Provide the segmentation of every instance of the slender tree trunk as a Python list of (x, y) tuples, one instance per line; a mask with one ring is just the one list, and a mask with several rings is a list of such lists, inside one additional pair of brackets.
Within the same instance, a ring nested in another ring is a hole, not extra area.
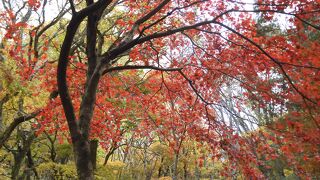
[[(23, 139), (22, 146), (18, 148), (18, 151), (14, 153), (14, 166), (12, 167), (11, 178), (14, 179), (18, 179), (18, 178), (22, 163), (26, 156), (28, 151), (29, 150), (32, 143), (35, 137), (32, 133), (27, 139)], [(20, 135), (22, 136), (24, 135)], [(21, 137), (23, 138), (25, 137)]]
[[(39, 179), (39, 177), (37, 171), (34, 166), (34, 161), (33, 161), (31, 149), (29, 147), (29, 149), (26, 155), (27, 157), (26, 164), (27, 162), (27, 169), (25, 169), (24, 176), (23, 176), (18, 179), (24, 179), (28, 180), (35, 179)], [(32, 178), (32, 171), (34, 174), (35, 178)]]
[(55, 144), (57, 133), (59, 131), (55, 131), (55, 133), (54, 138), (51, 138), (49, 134), (46, 132), (45, 133), (46, 136), (50, 143), (50, 160), (51, 158), (52, 162), (55, 162), (56, 156)]
[(143, 161), (144, 173), (147, 180), (147, 172), (148, 174), (147, 169), (147, 148), (145, 145), (144, 148)]
[(105, 159), (103, 165), (104, 166), (107, 164), (110, 157), (114, 152), (117, 148), (116, 144), (115, 146), (114, 144), (109, 150), (105, 157)]
[(165, 158), (161, 157), (160, 166), (158, 170), (158, 178), (160, 178), (162, 174), (162, 166), (164, 159)]
[(178, 166), (179, 156), (179, 152), (175, 152), (174, 164), (173, 169), (173, 175), (172, 179), (174, 180), (178, 180), (178, 168), (177, 170)]
[(50, 157), (53, 163), (54, 161), (55, 163), (56, 155), (55, 148), (53, 144), (50, 149)]
[(184, 170), (184, 180), (187, 180), (188, 176), (188, 174), (187, 163), (184, 163), (184, 168), (183, 166)]
[(110, 157), (113, 153), (112, 151), (112, 153), (110, 152), (109, 151), (105, 158), (105, 160), (103, 164), (104, 166), (107, 165), (108, 162)]
[(19, 174), (23, 160), (24, 160), (25, 154), (21, 151), (23, 150), (17, 150), (19, 151), (15, 154), (14, 155), (14, 164), (12, 168), (11, 177), (11, 179), (18, 179)]
[(195, 172), (195, 178), (196, 180), (200, 180), (200, 173), (198, 163), (196, 163)]

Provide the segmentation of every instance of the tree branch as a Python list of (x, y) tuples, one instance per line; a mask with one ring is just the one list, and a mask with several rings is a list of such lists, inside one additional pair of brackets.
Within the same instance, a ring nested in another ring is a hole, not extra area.
[(161, 71), (179, 71), (183, 69), (184, 68), (163, 68), (155, 66), (146, 66), (140, 65), (142, 66), (136, 65), (126, 65), (128, 66), (124, 66), (112, 67), (104, 71), (103, 74), (104, 74), (114, 71), (130, 70), (143, 69), (151, 69)]
[(235, 30), (228, 26), (222, 23), (218, 22), (214, 22), (214, 23), (219, 25), (227, 29), (233, 33), (237, 35), (247, 41), (251, 44), (255, 46), (257, 48), (266, 56), (272, 61), (276, 64), (277, 64), (280, 69), (280, 70), (287, 80), (292, 87), (299, 95), (305, 99), (306, 99), (314, 104), (317, 104), (317, 102), (316, 102), (305, 95), (293, 84), (293, 82), (289, 76), (284, 69), (281, 62), (274, 58), (259, 45), (252, 40)]
[(169, 0), (163, 0), (159, 5), (147, 14), (139, 19), (135, 22), (135, 25), (138, 26), (143, 23), (149, 19), (158, 12), (167, 4), (171, 1)]
[(78, 28), (80, 24), (84, 19), (87, 16), (91, 13), (97, 10), (102, 6), (106, 6), (112, 2), (111, 0), (100, 0), (95, 3), (83, 9), (73, 16), (68, 25), (65, 37), (60, 52), (57, 73), (58, 90), (68, 124), (69, 129), (71, 134), (72, 142), (76, 142), (81, 136), (81, 131), (80, 133), (79, 127), (77, 123), (73, 105), (69, 93), (67, 83), (67, 79), (66, 81), (67, 76), (66, 72), (68, 64), (68, 58), (74, 37)]
[(34, 112), (30, 114), (22, 116), (15, 118), (11, 124), (6, 129), (2, 135), (0, 137), (0, 150), (4, 144), (10, 136), (16, 127), (23, 122), (27, 121), (36, 117), (40, 112), (41, 111), (36, 111), (38, 112)]
[(77, 12), (75, 8), (75, 6), (73, 0), (69, 0), (71, 11), (72, 9), (72, 13), (73, 15), (77, 14)]

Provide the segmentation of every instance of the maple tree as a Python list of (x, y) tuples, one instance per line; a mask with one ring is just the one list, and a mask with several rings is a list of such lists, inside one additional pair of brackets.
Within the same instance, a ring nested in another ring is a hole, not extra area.
[[(48, 1), (30, 0), (23, 3), (20, 9), (11, 8), (12, 1), (4, 2), (4, 10), (1, 15), (3, 27), (2, 50), (1, 59), (13, 58), (20, 84), (27, 87), (35, 80), (45, 93), (33, 86), (29, 87), (33, 95), (45, 94), (50, 98), (45, 98), (43, 107), (23, 105), (31, 113), (17, 118), (1, 136), (1, 147), (20, 123), (37, 116), (37, 123), (33, 123), (32, 133), (58, 133), (61, 140), (65, 137), (72, 143), (78, 175), (80, 179), (93, 179), (96, 166), (96, 154), (98, 143), (111, 154), (120, 146), (128, 132), (133, 138), (149, 137), (151, 142), (154, 134), (158, 134), (159, 139), (167, 141), (175, 155), (173, 179), (178, 179), (177, 168), (182, 145), (186, 136), (194, 140), (207, 143), (215, 160), (228, 159), (222, 175), (232, 176), (232, 168), (239, 170), (244, 176), (262, 178), (266, 173), (267, 166), (266, 158), (276, 158), (280, 155), (268, 145), (260, 146), (261, 142), (274, 141), (280, 151), (302, 176), (308, 177), (310, 170), (296, 162), (311, 160), (315, 164), (319, 163), (319, 155), (317, 151), (320, 119), (319, 113), (320, 97), (319, 88), (320, 62), (316, 52), (319, 48), (318, 34), (320, 5), (318, 1), (298, 0), (258, 1), (251, 3), (230, 0), (220, 1), (208, 0), (182, 1), (178, 0), (148, 1), (119, 1), (103, 0), (67, 1), (52, 21), (45, 22), (45, 7)], [(283, 17), (289, 24), (278, 27), (277, 31), (264, 32), (266, 27), (256, 22), (257, 15), (267, 24), (272, 20)], [(246, 133), (258, 127), (270, 128), (272, 130), (244, 135), (239, 133)], [(53, 28), (59, 21), (61, 26), (52, 37), (47, 33), (48, 29)], [(39, 21), (37, 26), (29, 19), (33, 13), (38, 15)], [(297, 154), (304, 151), (308, 153), (302, 157), (292, 158), (293, 154)], [(1, 106), (8, 101), (9, 94), (2, 97)], [(304, 144), (304, 148), (295, 148), (294, 143)], [(27, 14), (19, 15), (25, 7)], [(62, 18), (66, 13), (70, 13), (70, 17)], [(308, 129), (312, 134), (302, 133)], [(264, 153), (270, 156), (261, 157)], [(254, 124), (251, 130), (249, 124)]]

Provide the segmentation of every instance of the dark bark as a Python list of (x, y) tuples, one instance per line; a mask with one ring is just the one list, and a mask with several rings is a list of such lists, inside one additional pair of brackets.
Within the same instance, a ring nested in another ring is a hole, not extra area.
[(18, 150), (18, 151), (14, 156), (14, 164), (12, 168), (11, 177), (13, 179), (18, 179), (18, 177), (22, 163), (24, 159), (25, 155), (22, 151), (23, 150)]
[[(13, 152), (14, 158), (14, 164), (12, 168), (11, 177), (13, 179), (18, 179), (20, 170), (23, 162), (27, 154), (30, 149), (30, 147), (35, 137), (33, 133), (27, 135), (23, 132), (19, 132), (18, 135), (19, 136), (20, 136), (22, 141), (22, 145), (18, 147), (17, 151)], [(26, 137), (27, 136), (29, 137)]]
[(39, 179), (39, 178), (36, 168), (34, 166), (34, 161), (33, 161), (31, 149), (29, 147), (29, 151), (28, 149), (26, 156), (27, 156), (27, 161), (26, 159), (27, 165), (27, 169), (25, 171), (26, 179), (29, 180), (33, 179), (32, 176), (32, 172), (33, 172), (35, 177), (37, 178), (35, 179)]
[(82, 138), (73, 143), (73, 147), (76, 154), (75, 155), (77, 171), (77, 173), (79, 177), (79, 179), (84, 180), (89, 180), (94, 179), (93, 174), (93, 168), (91, 160), (90, 144), (89, 141)]
[(68, 65), (68, 57), (70, 52), (74, 37), (80, 24), (86, 17), (91, 16), (98, 11), (103, 11), (111, 2), (111, 0), (100, 0), (96, 2), (89, 5), (85, 8), (78, 12), (73, 9), (73, 16), (69, 24), (68, 23), (66, 34), (60, 52), (57, 73), (58, 89), (61, 100), (64, 110), (72, 140), (76, 163), (79, 179), (84, 179), (88, 180), (93, 179), (93, 168), (91, 158), (90, 144), (89, 139), (90, 123), (94, 107), (97, 86), (101, 75), (100, 71), (101, 65), (97, 69), (96, 67), (89, 66), (95, 69), (90, 76), (87, 76), (86, 89), (82, 99), (82, 101), (80, 109), (79, 124), (77, 123), (74, 109), (68, 89), (67, 85), (66, 76), (66, 72)]
[(54, 144), (51, 144), (50, 151), (50, 157), (53, 162), (55, 162), (56, 156), (57, 154), (56, 153)]
[[(103, 11), (103, 8), (101, 11), (101, 9), (98, 11), (96, 11), (88, 15), (88, 17), (86, 29), (87, 29), (86, 36), (87, 43), (86, 46), (86, 52), (88, 60), (87, 83), (93, 73), (95, 69), (97, 62), (96, 46), (97, 42), (97, 31), (98, 22)], [(87, 7), (93, 4), (95, 2), (92, 0), (86, 0)]]
[(110, 157), (118, 147), (119, 146), (113, 145), (115, 146), (112, 146), (106, 155), (105, 158), (103, 165), (105, 166), (107, 164)]
[(98, 144), (98, 140), (91, 140), (90, 143), (91, 156), (91, 160), (93, 168), (94, 171), (96, 168), (97, 152)]
[(44, 133), (46, 136), (50, 143), (50, 148), (49, 146), (50, 152), (50, 159), (54, 162), (55, 162), (56, 156), (57, 154), (55, 148), (55, 143), (58, 131), (55, 131), (54, 137), (52, 139), (51, 136), (45, 131)]
[(89, 137), (90, 127), (90, 122), (92, 118), (96, 96), (96, 92), (98, 85), (98, 84), (100, 77), (100, 73), (96, 71), (95, 71), (92, 77), (87, 85), (86, 91), (83, 97), (81, 106), (80, 107), (80, 112), (79, 129), (81, 134), (80, 139), (79, 141), (73, 144), (75, 144), (76, 156), (76, 161), (78, 172), (80, 179), (93, 179), (93, 169), (90, 145)]

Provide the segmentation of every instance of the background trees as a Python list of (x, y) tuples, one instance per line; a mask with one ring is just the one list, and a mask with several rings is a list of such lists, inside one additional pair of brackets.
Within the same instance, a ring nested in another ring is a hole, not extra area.
[[(194, 177), (199, 178), (205, 177), (218, 178), (222, 175), (232, 177), (283, 177), (289, 174), (305, 177), (317, 176), (313, 165), (319, 164), (319, 59), (316, 53), (319, 48), (318, 25), (319, 3), (312, 1), (295, 0), (254, 2), (230, 1), (120, 1), (98, 0), (55, 2), (48, 1), (11, 1), (2, 1), (1, 40), (1, 101), (0, 105), (1, 145), (5, 149), (3, 162), (14, 165), (10, 177), (72, 177), (75, 171), (69, 163), (74, 161), (79, 179), (89, 179), (107, 176), (133, 178), (170, 176), (174, 179)], [(32, 146), (43, 142), (46, 148)], [(123, 168), (129, 168), (132, 174), (124, 173)], [(47, 153), (42, 156), (37, 156), (38, 151)], [(72, 144), (73, 154), (70, 147), (62, 142)], [(14, 160), (10, 160), (8, 152), (12, 154)], [(101, 158), (101, 148), (106, 152)], [(48, 14), (49, 7), (55, 14)], [(18, 173), (22, 166), (26, 171)], [(192, 163), (187, 156), (195, 158)], [(220, 176), (212, 171), (221, 171)]]

